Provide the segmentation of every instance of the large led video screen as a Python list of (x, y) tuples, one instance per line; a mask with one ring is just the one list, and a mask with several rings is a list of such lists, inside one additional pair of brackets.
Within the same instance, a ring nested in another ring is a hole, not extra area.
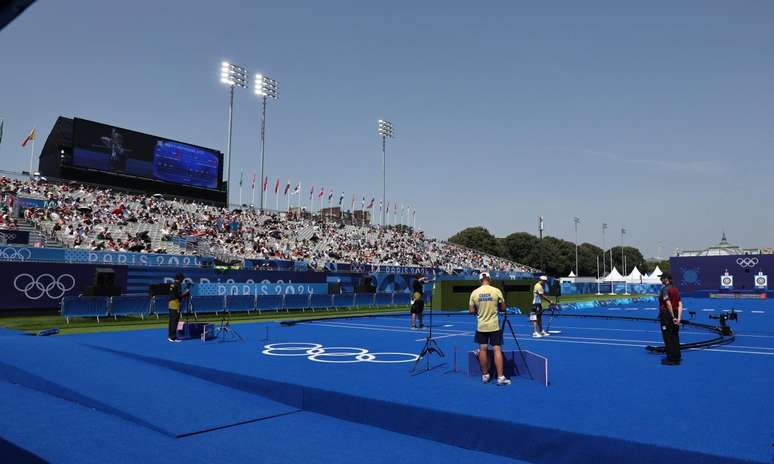
[(221, 155), (216, 151), (86, 120), (75, 118), (73, 128), (73, 150), (72, 165), (77, 167), (107, 171), (111, 173), (130, 175), (201, 188), (216, 189), (220, 187)]

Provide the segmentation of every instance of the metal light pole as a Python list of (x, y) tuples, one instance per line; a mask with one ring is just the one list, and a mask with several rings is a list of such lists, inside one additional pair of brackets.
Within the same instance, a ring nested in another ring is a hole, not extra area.
[(386, 195), (386, 138), (393, 138), (393, 127), (391, 122), (379, 119), (378, 122), (378, 133), (382, 139), (382, 152), (383, 156), (382, 161), (383, 183), (382, 207), (381, 212), (381, 225), (384, 229), (385, 225)]
[[(277, 100), (279, 93), (278, 82), (259, 73), (255, 75), (254, 91), (257, 96), (262, 97), (261, 126), (260, 139), (261, 137), (260, 154), (260, 167), (261, 179), (264, 179), (265, 157), (265, 136), (266, 114), (267, 99), (270, 98)], [(259, 210), (262, 212), (264, 209), (264, 189), (261, 189), (259, 198), (260, 202)]]
[(244, 67), (228, 62), (222, 62), (221, 67), (220, 82), (229, 86), (229, 100), (228, 123), (228, 133), (226, 158), (227, 172), (226, 170), (228, 192), (227, 193), (227, 204), (230, 204), (230, 189), (231, 155), (233, 124), (234, 88), (236, 87), (246, 88), (247, 84), (247, 71)]
[(542, 216), (539, 216), (539, 235), (541, 259), (541, 271), (545, 273), (546, 272), (545, 267), (545, 258), (544, 253), (543, 236), (544, 224)]
[(621, 263), (623, 267), (623, 275), (627, 274), (626, 273), (624, 258), (624, 236), (626, 232), (626, 229), (622, 228), (621, 229), (621, 251), (622, 259)]
[(578, 217), (574, 217), (575, 239), (575, 259), (576, 263), (575, 270), (576, 277), (580, 276), (579, 275), (578, 256), (578, 226), (580, 222), (580, 218)]
[(608, 227), (607, 223), (602, 223), (602, 252), (603, 276), (606, 276), (606, 259), (605, 242), (605, 238), (606, 230)]
[(601, 295), (600, 288), (600, 284), (599, 265), (599, 255), (597, 255), (596, 258), (597, 279), (597, 291), (596, 295)]

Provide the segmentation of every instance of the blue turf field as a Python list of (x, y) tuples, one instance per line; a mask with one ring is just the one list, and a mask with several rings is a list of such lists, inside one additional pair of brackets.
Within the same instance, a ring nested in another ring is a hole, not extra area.
[[(273, 462), (473, 462), (483, 459), (494, 462), (771, 462), (774, 439), (774, 305), (764, 301), (746, 302), (686, 299), (686, 309), (697, 311), (696, 321), (709, 322), (707, 315), (734, 308), (741, 313), (734, 344), (686, 352), (682, 367), (660, 366), (658, 355), (646, 353), (643, 346), (661, 342), (656, 323), (560, 316), (553, 320), (550, 329), (562, 332), (545, 339), (529, 339), (527, 318), (511, 317), (522, 347), (549, 358), (550, 387), (518, 377), (510, 387), (483, 386), (478, 378), (467, 376), (466, 351), (472, 349), (473, 317), (465, 315), (435, 317), (436, 339), (446, 354), (447, 365), (417, 376), (408, 375), (414, 353), (420, 350), (426, 333), (409, 329), (407, 315), (329, 320), (285, 326), (276, 323), (236, 325), (246, 342), (166, 342), (163, 329), (41, 338), (0, 333), (1, 438), (52, 462), (164, 462), (172, 457), (194, 462), (226, 461)], [(582, 311), (586, 314), (655, 317), (653, 302)], [(686, 327), (681, 334), (684, 342), (712, 338), (710, 333)], [(359, 357), (340, 353), (367, 351)], [(453, 372), (455, 350), (459, 372)], [(515, 343), (507, 336), (506, 350)], [(323, 350), (304, 351), (322, 344)]]

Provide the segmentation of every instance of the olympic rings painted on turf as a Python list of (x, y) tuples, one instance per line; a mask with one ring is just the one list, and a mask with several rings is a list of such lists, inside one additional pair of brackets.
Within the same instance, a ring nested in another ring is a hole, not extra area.
[(751, 258), (746, 257), (744, 258), (737, 258), (736, 263), (741, 267), (746, 268), (750, 268), (755, 267), (758, 263), (759, 262), (758, 258), (753, 257)]
[[(416, 354), (397, 352), (369, 352), (367, 348), (351, 347), (325, 347), (321, 344), (300, 342), (285, 342), (281, 343), (268, 344), (263, 347), (262, 354), (272, 356), (278, 356), (295, 357), (306, 356), (309, 361), (332, 364), (342, 364), (367, 362), (381, 364), (391, 364), (415, 362), (419, 358)], [(388, 359), (392, 357), (398, 359)]]
[(308, 356), (310, 351), (322, 349), (322, 345), (314, 343), (295, 343), (291, 342), (289, 343), (277, 343), (265, 345), (262, 353), (266, 355), (294, 357), (297, 356)]

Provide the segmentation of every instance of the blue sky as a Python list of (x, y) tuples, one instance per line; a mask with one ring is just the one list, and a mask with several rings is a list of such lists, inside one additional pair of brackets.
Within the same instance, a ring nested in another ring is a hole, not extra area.
[[(572, 217), (581, 216), (580, 240), (601, 244), (601, 222), (609, 223), (608, 244), (620, 242), (620, 227), (628, 229), (626, 240), (653, 257), (662, 246), (662, 254), (717, 243), (723, 228), (731, 241), (744, 246), (774, 246), (774, 216), (771, 211), (774, 134), (774, 1), (539, 2), (515, 2), (399, 1), (217, 2), (180, 1), (78, 2), (38, 1), (0, 33), (0, 115), (5, 121), (5, 136), (0, 152), (0, 169), (26, 170), (28, 153), (18, 145), (34, 124), (41, 133), (38, 149), (58, 115), (88, 118), (225, 151), (227, 91), (218, 81), (218, 65), (225, 58), (280, 81), (281, 97), (268, 111), (267, 174), (273, 178), (344, 191), (346, 198), (380, 195), (380, 147), (376, 132), (377, 118), (392, 119), (397, 136), (388, 145), (388, 199), (417, 206), (417, 223), (431, 235), (444, 238), (466, 226), (483, 225), (499, 236), (516, 231), (536, 232), (538, 215), (544, 215), (547, 234), (573, 240)], [(237, 93), (232, 180), (257, 170), (259, 101), (250, 91)]]

